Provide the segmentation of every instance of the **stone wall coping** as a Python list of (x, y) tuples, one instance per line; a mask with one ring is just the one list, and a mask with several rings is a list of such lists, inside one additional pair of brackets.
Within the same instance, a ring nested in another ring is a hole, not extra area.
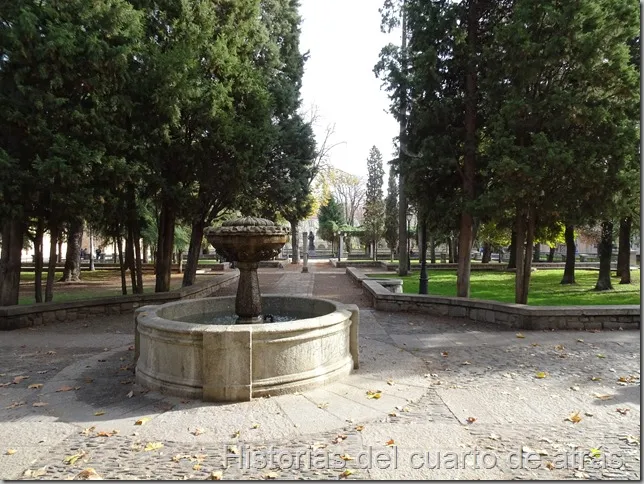
[(132, 303), (151, 304), (173, 300), (179, 300), (201, 291), (214, 284), (217, 285), (224, 284), (238, 277), (238, 271), (234, 270), (229, 273), (213, 277), (205, 281), (186, 287), (167, 292), (159, 293), (139, 294), (115, 296), (109, 296), (93, 298), (64, 302), (51, 302), (27, 305), (16, 305), (0, 307), (0, 317), (9, 317), (63, 310), (128, 303)]

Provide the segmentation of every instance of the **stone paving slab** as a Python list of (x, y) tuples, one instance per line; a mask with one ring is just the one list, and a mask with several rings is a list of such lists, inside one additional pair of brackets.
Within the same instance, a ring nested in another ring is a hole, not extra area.
[[(35, 478), (28, 471), (42, 473), (39, 479), (69, 479), (90, 466), (106, 479), (203, 479), (218, 471), (224, 479), (588, 479), (640, 479), (640, 331), (527, 331), (519, 335), (490, 326), (419, 314), (389, 313), (372, 310), (342, 271), (311, 263), (309, 274), (299, 274), (297, 266), (279, 270), (260, 269), (262, 291), (284, 290), (358, 303), (361, 310), (361, 368), (341, 381), (311, 391), (232, 404), (209, 403), (166, 396), (132, 384), (132, 319), (121, 316), (53, 325), (4, 333), (0, 344), (0, 479)], [(496, 462), (488, 468), (472, 459), (485, 453)], [(381, 390), (381, 399), (368, 398), (367, 391)], [(65, 457), (80, 455), (75, 464), (64, 464)], [(158, 449), (144, 450), (149, 443), (159, 443)], [(579, 423), (568, 420), (577, 411)]]

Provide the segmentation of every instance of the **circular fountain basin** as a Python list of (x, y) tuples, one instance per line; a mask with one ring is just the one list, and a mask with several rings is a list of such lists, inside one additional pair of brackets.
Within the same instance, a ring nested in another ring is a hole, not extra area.
[(207, 324), (185, 321), (207, 320), (213, 315), (234, 315), (236, 297), (216, 297), (169, 303), (158, 306), (146, 306), (138, 309), (135, 316), (136, 352), (136, 381), (144, 386), (167, 394), (210, 401), (247, 401), (254, 397), (285, 394), (316, 387), (349, 374), (352, 369), (358, 368), (358, 308), (354, 305), (346, 305), (325, 299), (279, 295), (266, 295), (261, 297), (264, 314), (269, 314), (298, 317), (294, 321), (250, 324)]

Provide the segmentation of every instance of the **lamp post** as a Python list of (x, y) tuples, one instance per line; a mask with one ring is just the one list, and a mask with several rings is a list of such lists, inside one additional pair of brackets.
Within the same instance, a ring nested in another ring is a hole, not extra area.
[(409, 211), (406, 215), (407, 223), (407, 264), (408, 272), (412, 271), (411, 270), (411, 246), (410, 229), (410, 225), (412, 217), (412, 215)]

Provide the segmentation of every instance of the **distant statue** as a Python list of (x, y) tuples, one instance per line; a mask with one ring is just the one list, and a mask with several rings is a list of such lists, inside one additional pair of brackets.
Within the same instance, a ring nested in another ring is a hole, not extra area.
[(315, 237), (312, 231), (310, 231), (308, 237), (309, 242), (308, 246), (308, 250), (310, 251), (314, 251), (315, 249), (315, 245), (314, 243)]

